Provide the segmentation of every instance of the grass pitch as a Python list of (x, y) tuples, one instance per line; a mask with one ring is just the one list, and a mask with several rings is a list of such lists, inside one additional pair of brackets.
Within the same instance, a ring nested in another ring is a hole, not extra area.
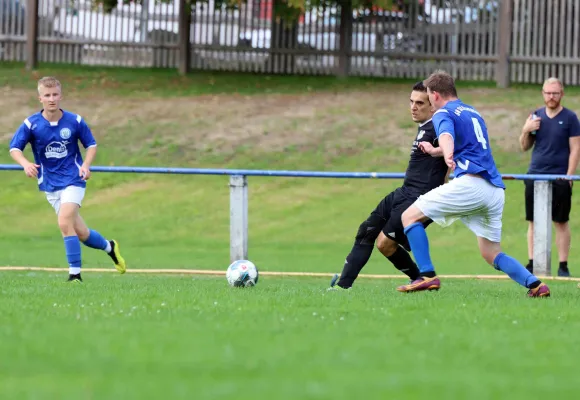
[[(404, 280), (358, 280), (353, 292), (327, 292), (328, 278), (263, 277), (253, 290), (231, 290), (222, 277), (85, 273), (83, 286), (66, 285), (66, 260), (54, 213), (33, 181), (16, 172), (3, 172), (0, 201), (0, 265), (62, 267), (62, 272), (0, 272), (0, 399), (38, 399), (189, 398), (202, 399), (410, 399), (419, 398), (464, 399), (574, 398), (579, 321), (576, 282), (549, 282), (552, 299), (527, 299), (524, 289), (509, 281), (444, 280), (441, 292), (400, 295), (394, 288)], [(34, 84), (41, 75), (56, 75), (65, 85), (64, 107), (82, 115), (92, 128), (100, 145), (96, 165), (117, 165), (403, 172), (416, 130), (408, 115), (407, 101), (412, 82), (353, 79), (277, 77), (199, 73), (180, 78), (174, 71), (82, 68), (45, 65), (31, 74), (18, 65), (0, 65), (0, 82), (4, 95), (0, 97), (0, 163), (9, 163), (8, 140), (25, 117), (38, 110)], [(81, 212), (91, 227), (118, 241), (129, 268), (225, 269), (229, 263), (229, 198), (227, 177), (133, 175), (94, 173)], [(261, 271), (339, 272), (361, 221), (401, 181), (250, 178), (249, 255)], [(498, 167), (502, 173), (524, 173), (530, 156), (518, 151), (517, 136), (527, 113), (542, 101), (539, 87), (518, 87), (501, 91), (485, 85), (460, 83), (460, 95), (486, 116)], [(450, 228), (428, 227), (433, 259), (440, 274), (497, 274), (478, 255), (475, 237), (458, 222)], [(522, 183), (508, 182), (502, 244), (508, 253), (525, 263), (527, 259)], [(580, 275), (580, 256), (576, 248), (578, 197), (573, 195), (571, 272)], [(83, 248), (84, 267), (114, 268), (104, 253)], [(395, 274), (393, 267), (375, 251), (363, 273)], [(566, 107), (580, 108), (580, 98), (567, 89)], [(552, 263), (558, 265), (554, 247)]]
[(153, 399), (157, 398), (238, 399), (347, 399), (421, 398), (522, 399), (531, 397), (575, 398), (576, 354), (580, 316), (577, 305), (578, 293), (574, 283), (550, 282), (558, 296), (548, 299), (528, 299), (521, 288), (509, 281), (444, 280), (441, 292), (401, 294), (394, 290), (403, 280), (360, 280), (351, 292), (327, 292), (328, 279), (262, 277), (255, 289), (230, 289), (223, 277), (118, 275), (86, 273), (84, 285), (69, 285), (63, 282), (65, 275), (46, 272), (3, 272), (0, 336), (0, 386), (3, 398), (34, 399)]

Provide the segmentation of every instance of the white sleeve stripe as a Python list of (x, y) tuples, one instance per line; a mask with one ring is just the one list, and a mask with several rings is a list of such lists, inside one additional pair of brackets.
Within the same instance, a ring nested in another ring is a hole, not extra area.
[(94, 144), (89, 146), (88, 145), (87, 150), (88, 148), (97, 147), (97, 144)]
[(436, 111), (435, 112), (434, 114), (440, 113), (444, 112), (447, 113), (449, 112), (445, 109), (440, 109)]
[(22, 150), (18, 148), (12, 148), (11, 147), (10, 152), (17, 151), (23, 152), (22, 151)]
[(82, 119), (83, 118), (79, 115), (77, 115), (76, 119), (78, 123), (80, 123)]
[(451, 133), (447, 132), (444, 132), (440, 134), (439, 137), (440, 138), (445, 135), (449, 135), (452, 139), (453, 141), (453, 135), (452, 137)]
[(28, 119), (28, 118), (24, 120), (24, 124), (30, 129), (32, 125), (30, 121)]

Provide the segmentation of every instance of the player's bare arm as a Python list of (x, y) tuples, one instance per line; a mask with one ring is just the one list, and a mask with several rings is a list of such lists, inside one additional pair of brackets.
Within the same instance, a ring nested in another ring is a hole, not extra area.
[(38, 168), (40, 168), (40, 165), (35, 164), (29, 161), (23, 154), (23, 152), (18, 149), (11, 149), (10, 154), (13, 159), (20, 165), (24, 168), (24, 171), (27, 177), (38, 177)]
[(539, 130), (541, 118), (537, 117), (534, 119), (531, 114), (526, 121), (522, 129), (519, 140), (522, 151), (526, 151), (530, 149), (533, 145), (535, 140), (535, 136), (530, 133)]
[(450, 169), (453, 170), (455, 169), (455, 163), (453, 159), (454, 147), (454, 143), (453, 138), (450, 133), (443, 132), (439, 137), (440, 148), (442, 149), (443, 155), (445, 162)]
[(90, 168), (96, 156), (97, 150), (97, 145), (90, 147), (86, 150), (85, 160), (82, 165), (79, 172), (79, 176), (81, 176), (84, 180), (88, 180), (90, 177), (91, 173)]
[(443, 156), (443, 152), (441, 148), (439, 147), (433, 147), (432, 143), (426, 142), (420, 142), (418, 145), (421, 150), (425, 153), (429, 154), (433, 157), (441, 157)]

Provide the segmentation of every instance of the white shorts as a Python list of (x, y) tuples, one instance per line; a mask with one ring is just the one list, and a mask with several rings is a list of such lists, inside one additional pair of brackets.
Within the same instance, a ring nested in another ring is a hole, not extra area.
[(58, 215), (61, 205), (65, 203), (74, 203), (79, 205), (80, 208), (85, 194), (85, 188), (74, 186), (69, 186), (64, 189), (58, 191), (52, 192), (46, 192), (46, 197), (48, 201), (55, 210), (57, 215)]
[(414, 205), (437, 224), (444, 227), (449, 226), (459, 218), (476, 236), (485, 238), (493, 242), (501, 242), (502, 217), (505, 200), (505, 190), (495, 186), (482, 178), (464, 175), (434, 189), (418, 198)]

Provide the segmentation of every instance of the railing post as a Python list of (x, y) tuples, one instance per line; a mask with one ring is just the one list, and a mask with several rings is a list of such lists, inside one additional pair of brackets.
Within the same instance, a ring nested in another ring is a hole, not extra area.
[(542, 275), (547, 276), (551, 276), (551, 249), (552, 229), (551, 225), (552, 219), (552, 185), (551, 181), (534, 181), (534, 215), (533, 248), (534, 274), (540, 276)]
[(231, 175), (230, 180), (230, 262), (242, 259), (247, 259), (248, 255), (248, 194), (247, 177), (243, 175)]

